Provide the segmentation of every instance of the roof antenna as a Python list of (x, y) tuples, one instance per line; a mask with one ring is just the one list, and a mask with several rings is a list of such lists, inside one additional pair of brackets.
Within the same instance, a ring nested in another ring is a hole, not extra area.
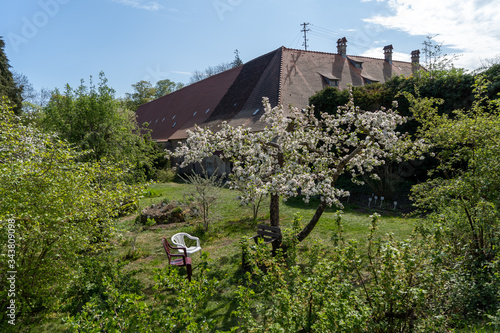
[(305, 23), (301, 24), (303, 27), (303, 29), (301, 30), (304, 34), (304, 41), (303, 46), (305, 47), (305, 51), (307, 51), (307, 44), (308, 38), (307, 40), (307, 35), (306, 33), (311, 30), (310, 29), (306, 29), (306, 27), (310, 25), (310, 23), (307, 23), (303, 22)]

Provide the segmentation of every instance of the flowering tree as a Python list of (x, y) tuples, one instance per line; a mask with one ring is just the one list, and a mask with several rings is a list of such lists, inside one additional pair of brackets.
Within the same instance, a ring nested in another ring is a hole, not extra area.
[(315, 117), (313, 107), (301, 110), (293, 107), (286, 109), (281, 106), (272, 108), (265, 97), (263, 101), (265, 110), (262, 120), (268, 124), (264, 131), (254, 132), (248, 127), (232, 127), (224, 122), (216, 133), (208, 129), (199, 127), (189, 133), (188, 139), (173, 152), (168, 152), (169, 156), (184, 158), (181, 168), (193, 162), (198, 162), (216, 152), (222, 152), (222, 157), (232, 161), (233, 169), (230, 178), (230, 187), (244, 191), (241, 198), (244, 203), (252, 200), (257, 194), (270, 194), (270, 215), (271, 225), (279, 226), (279, 197), (285, 199), (301, 195), (306, 203), (313, 196), (319, 196), (321, 200), (312, 219), (297, 236), (298, 241), (305, 239), (317, 223), (325, 208), (332, 205), (341, 207), (340, 198), (346, 196), (348, 192), (336, 187), (335, 183), (341, 174), (348, 171), (355, 181), (359, 175), (371, 172), (375, 166), (383, 164), (385, 159), (401, 156), (410, 143), (408, 138), (395, 130), (397, 126), (407, 120), (391, 109), (383, 109), (376, 111), (364, 111), (355, 106), (351, 94), (349, 102), (344, 106), (338, 108), (338, 112), (333, 115), (321, 113), (319, 117)]

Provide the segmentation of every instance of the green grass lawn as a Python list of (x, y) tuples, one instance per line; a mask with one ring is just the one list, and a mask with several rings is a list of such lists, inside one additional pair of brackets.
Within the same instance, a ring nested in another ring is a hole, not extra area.
[[(135, 216), (123, 217), (117, 225), (122, 237), (115, 251), (117, 257), (129, 261), (126, 269), (141, 270), (137, 277), (144, 283), (145, 294), (149, 294), (153, 286), (154, 269), (167, 267), (167, 257), (162, 247), (161, 237), (169, 237), (178, 232), (186, 232), (200, 238), (202, 250), (208, 253), (214, 267), (211, 274), (222, 282), (224, 291), (213, 303), (213, 317), (220, 316), (219, 320), (230, 325), (232, 308), (230, 299), (224, 299), (237, 286), (234, 282), (240, 278), (241, 251), (240, 240), (255, 235), (257, 227), (252, 222), (252, 211), (250, 207), (242, 206), (237, 198), (240, 193), (227, 189), (222, 189), (220, 198), (213, 210), (215, 220), (210, 224), (208, 232), (202, 231), (200, 220), (189, 220), (182, 223), (144, 227), (135, 224)], [(361, 252), (367, 240), (371, 219), (370, 215), (376, 210), (367, 210), (360, 212), (347, 206), (342, 213), (345, 238), (358, 240)], [(165, 198), (171, 202), (184, 200), (191, 186), (184, 183), (171, 182), (173, 183), (153, 184), (147, 189), (152, 197), (144, 197), (140, 202), (139, 209), (161, 202)], [(333, 246), (331, 238), (334, 233), (338, 208), (329, 208), (323, 215), (312, 233), (300, 244), (299, 249), (319, 243), (327, 250)], [(411, 234), (415, 220), (399, 215), (393, 211), (376, 211), (381, 215), (380, 234), (393, 233), (396, 239), (403, 239)], [(291, 226), (295, 214), (302, 216), (302, 224), (305, 225), (314, 213), (318, 202), (313, 200), (308, 205), (298, 198), (280, 203), (281, 227)], [(269, 199), (261, 204), (258, 223), (268, 223), (269, 211)], [(193, 257), (193, 279), (197, 277), (196, 264), (200, 256), (197, 252)], [(134, 245), (135, 253), (132, 258), (128, 257)]]

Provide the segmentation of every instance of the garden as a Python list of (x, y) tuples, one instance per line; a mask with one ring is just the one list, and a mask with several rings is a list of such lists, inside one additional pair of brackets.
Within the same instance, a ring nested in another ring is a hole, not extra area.
[[(326, 90), (313, 97), (319, 101), (348, 98), (330, 111), (273, 107), (264, 99), (266, 129), (260, 132), (225, 124), (216, 132), (197, 127), (175, 151), (163, 152), (144, 135), (136, 133), (130, 115), (113, 96), (103, 75), (99, 84), (55, 94), (47, 107), (38, 115), (16, 115), (7, 99), (0, 102), (0, 243), (5, 245), (0, 259), (4, 278), (0, 281), (0, 305), (13, 310), (1, 313), (2, 331), (33, 332), (493, 332), (500, 328), (499, 222), (500, 186), (500, 108), (497, 86), (487, 79), (499, 71), (496, 65), (489, 74), (471, 77), (458, 71), (435, 72), (408, 79), (396, 78), (385, 85), (373, 85), (341, 92)], [(161, 242), (182, 231), (200, 239), (201, 250), (191, 255), (193, 275), (189, 282), (187, 267), (171, 266)], [(176, 174), (169, 165), (170, 157), (183, 157), (178, 169), (199, 162), (216, 152), (232, 163), (232, 175)], [(450, 95), (449, 85), (467, 85), (470, 92), (458, 109), (445, 103), (451, 96), (435, 97), (436, 82)], [(270, 244), (252, 240), (260, 223), (277, 228), (282, 235)], [(83, 126), (71, 127), (76, 118), (83, 123), (96, 118), (91, 136)], [(410, 165), (420, 173), (406, 179), (396, 172)], [(399, 114), (397, 103), (386, 105), (388, 95), (405, 102)], [(369, 100), (373, 108), (358, 106)], [(117, 125), (122, 131), (104, 131)], [(166, 179), (149, 181), (159, 175)]]

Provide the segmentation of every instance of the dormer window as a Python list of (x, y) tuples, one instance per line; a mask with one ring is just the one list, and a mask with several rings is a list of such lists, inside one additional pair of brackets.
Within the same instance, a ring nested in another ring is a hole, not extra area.
[(367, 75), (362, 75), (363, 80), (365, 85), (368, 84), (380, 82), (374, 78)]
[(338, 87), (338, 80), (328, 79), (330, 78), (325, 78), (325, 80), (329, 86), (334, 87)]
[(338, 87), (339, 78), (335, 77), (333, 74), (329, 73), (319, 73), (326, 84), (327, 85), (333, 87)]
[(350, 63), (356, 68), (362, 69), (363, 68), (362, 66), (362, 62), (356, 61), (352, 59), (349, 59)]

